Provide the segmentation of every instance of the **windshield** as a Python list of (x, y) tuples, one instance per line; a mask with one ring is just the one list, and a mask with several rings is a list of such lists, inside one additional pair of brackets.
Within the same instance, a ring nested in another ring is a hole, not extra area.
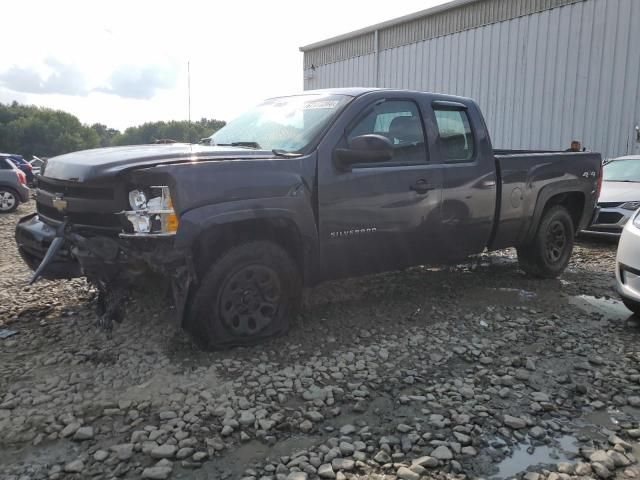
[(603, 179), (606, 181), (629, 182), (640, 182), (640, 159), (636, 160), (615, 160), (604, 166), (604, 174)]
[(352, 97), (342, 95), (302, 95), (270, 99), (260, 104), (229, 123), (210, 137), (213, 145), (230, 145), (269, 150), (283, 150), (289, 152), (300, 152), (305, 150), (325, 126), (334, 118), (337, 113)]

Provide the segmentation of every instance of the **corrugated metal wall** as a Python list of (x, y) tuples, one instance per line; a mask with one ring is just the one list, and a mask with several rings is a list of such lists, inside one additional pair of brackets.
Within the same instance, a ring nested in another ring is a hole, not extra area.
[(350, 86), (374, 86), (413, 89), (454, 94), (472, 97), (481, 105), (492, 134), (494, 146), (502, 148), (567, 148), (572, 138), (580, 139), (588, 149), (602, 152), (606, 158), (640, 151), (634, 127), (640, 124), (640, 0), (587, 0), (533, 14), (427, 40), (379, 50), (377, 61), (375, 52), (316, 67), (311, 79), (305, 69), (305, 89)]

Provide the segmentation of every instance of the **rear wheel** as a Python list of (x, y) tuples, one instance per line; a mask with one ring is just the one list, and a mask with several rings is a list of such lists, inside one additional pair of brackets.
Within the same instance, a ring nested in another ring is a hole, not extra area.
[(216, 349), (255, 344), (267, 338), (287, 331), (291, 320), (297, 312), (301, 297), (301, 278), (295, 264), (289, 255), (281, 248), (273, 243), (260, 241), (245, 243), (231, 249), (213, 264), (203, 278), (198, 289), (192, 299), (186, 327), (205, 348)]
[(559, 205), (551, 208), (545, 212), (541, 220), (534, 238), (529, 244), (522, 246), (517, 249), (519, 263), (522, 269), (528, 274), (540, 278), (556, 278), (565, 270), (569, 262), (573, 249), (575, 231), (572, 218), (564, 206)]
[(18, 194), (12, 189), (5, 187), (0, 187), (0, 213), (9, 213), (15, 211), (19, 204)]

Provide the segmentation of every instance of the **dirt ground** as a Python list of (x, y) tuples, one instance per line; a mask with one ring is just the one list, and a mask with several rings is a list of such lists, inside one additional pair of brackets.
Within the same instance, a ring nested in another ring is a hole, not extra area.
[(27, 287), (30, 272), (18, 257), (13, 238), (14, 223), (32, 207), (24, 204), (17, 212), (0, 216), (0, 326), (18, 333), (0, 341), (0, 479), (131, 478), (304, 480), (308, 479), (503, 479), (640, 478), (636, 459), (640, 456), (640, 324), (617, 299), (614, 289), (615, 243), (580, 240), (568, 271), (557, 281), (540, 281), (524, 276), (511, 249), (486, 255), (454, 267), (424, 268), (328, 283), (306, 292), (303, 312), (290, 333), (256, 347), (214, 353), (200, 352), (175, 322), (164, 291), (151, 288), (131, 301), (125, 321), (109, 333), (97, 327), (93, 304), (95, 293), (84, 281), (41, 281)]

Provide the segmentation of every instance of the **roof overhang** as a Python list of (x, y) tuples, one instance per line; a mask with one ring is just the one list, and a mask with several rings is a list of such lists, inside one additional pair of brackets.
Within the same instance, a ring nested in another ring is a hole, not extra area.
[(383, 22), (331, 38), (300, 47), (299, 48), (300, 52), (305, 52), (346, 40), (389, 27), (439, 13), (470, 4), (479, 2), (484, 0), (454, 0), (449, 2), (410, 14), (387, 21)]

